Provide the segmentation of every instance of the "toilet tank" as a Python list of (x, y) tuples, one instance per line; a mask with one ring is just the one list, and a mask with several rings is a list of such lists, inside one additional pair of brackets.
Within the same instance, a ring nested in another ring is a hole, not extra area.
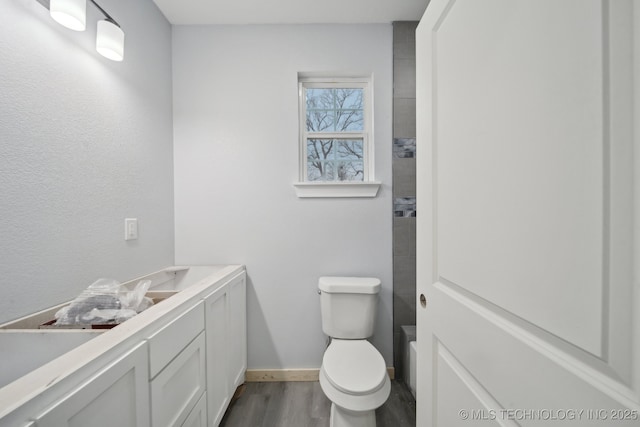
[(347, 339), (363, 339), (372, 336), (379, 292), (381, 284), (380, 280), (376, 278), (352, 277), (320, 277), (319, 283), (322, 323), (323, 332), (332, 338)]

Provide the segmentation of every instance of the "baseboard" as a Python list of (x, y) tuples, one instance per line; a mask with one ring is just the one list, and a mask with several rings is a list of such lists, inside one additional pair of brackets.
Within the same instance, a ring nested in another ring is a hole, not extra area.
[[(283, 382), (306, 381), (318, 381), (319, 377), (319, 369), (249, 369), (246, 371), (245, 378), (245, 382)], [(394, 367), (388, 367), (387, 370), (390, 379), (394, 379), (395, 375), (395, 371)]]
[(319, 375), (319, 369), (270, 369), (266, 370), (254, 369), (247, 369), (245, 376), (245, 382), (271, 382), (318, 381)]

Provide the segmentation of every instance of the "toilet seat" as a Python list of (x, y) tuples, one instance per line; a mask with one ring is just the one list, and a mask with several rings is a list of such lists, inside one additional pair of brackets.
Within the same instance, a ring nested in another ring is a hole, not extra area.
[(334, 339), (325, 352), (323, 357), (322, 368), (327, 379), (331, 385), (341, 392), (355, 396), (361, 396), (374, 393), (385, 385), (387, 374), (384, 359), (374, 346), (366, 340), (346, 340)]

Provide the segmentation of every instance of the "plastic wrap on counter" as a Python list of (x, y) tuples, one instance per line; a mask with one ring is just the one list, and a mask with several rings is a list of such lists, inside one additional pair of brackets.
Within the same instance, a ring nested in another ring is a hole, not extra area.
[(143, 280), (138, 283), (133, 290), (123, 288), (117, 280), (101, 278), (89, 286), (67, 306), (60, 309), (55, 315), (56, 321), (53, 325), (66, 325), (119, 324), (129, 319), (153, 305), (153, 301), (145, 295), (151, 284), (151, 280)]

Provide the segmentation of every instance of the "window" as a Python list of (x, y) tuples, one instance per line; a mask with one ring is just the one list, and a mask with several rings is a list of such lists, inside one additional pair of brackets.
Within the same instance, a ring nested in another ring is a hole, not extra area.
[[(370, 78), (333, 78), (299, 77), (300, 138), (300, 183), (296, 184), (299, 196), (304, 197), (328, 196), (337, 198), (336, 190), (344, 196), (375, 196), (375, 194), (353, 194), (353, 189), (358, 187), (360, 192), (373, 184), (380, 184), (373, 182), (372, 118)], [(319, 188), (322, 194), (302, 196), (300, 189), (308, 192), (311, 187), (317, 193)], [(379, 185), (375, 185), (376, 192)]]

